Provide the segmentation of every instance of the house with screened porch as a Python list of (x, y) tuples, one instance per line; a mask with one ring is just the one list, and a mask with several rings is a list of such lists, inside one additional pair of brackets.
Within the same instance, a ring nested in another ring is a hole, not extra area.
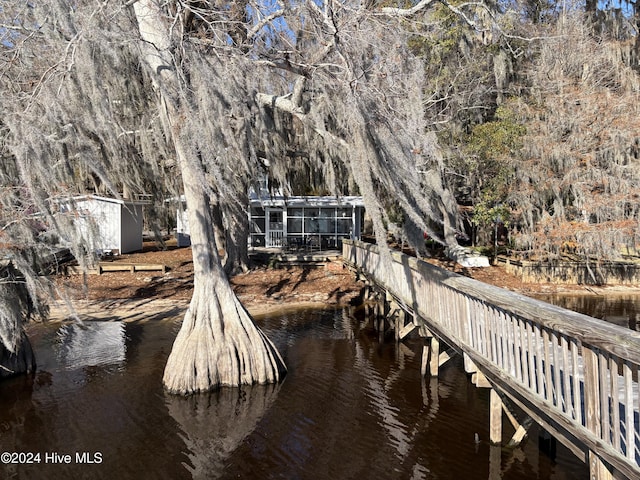
[[(362, 234), (364, 211), (362, 197), (354, 196), (295, 196), (287, 197), (279, 195), (265, 197), (252, 194), (248, 211), (248, 220), (250, 227), (248, 247), (277, 248), (289, 251), (304, 250), (308, 251), (341, 249), (343, 238), (360, 239)], [(186, 204), (177, 210), (176, 238), (179, 247), (190, 246), (189, 228), (186, 216)]]
[(291, 196), (287, 197), (280, 195), (271, 196), (252, 194), (249, 209), (250, 234), (249, 247), (281, 248), (287, 250), (332, 250), (341, 249), (343, 239), (359, 239), (363, 228), (364, 208), (362, 197), (356, 196)]

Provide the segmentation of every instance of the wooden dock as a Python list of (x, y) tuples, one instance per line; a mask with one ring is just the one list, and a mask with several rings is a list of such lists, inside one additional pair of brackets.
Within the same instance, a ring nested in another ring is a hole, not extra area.
[[(640, 389), (639, 382), (640, 360), (640, 333), (467, 278), (397, 252), (382, 255), (376, 246), (359, 242), (343, 241), (343, 258), (346, 264), (358, 272), (379, 295), (383, 303), (383, 311), (394, 324), (396, 339), (400, 340), (415, 329), (428, 340), (423, 351), (423, 373), (437, 376), (439, 367), (453, 354), (463, 355), (465, 368), (477, 386), (491, 388), (489, 420), (492, 444), (502, 444), (502, 412), (517, 429), (509, 443), (519, 442), (526, 433), (527, 425), (535, 421), (588, 464), (592, 479), (640, 478)], [(529, 417), (519, 423), (506, 406), (508, 402), (516, 405)]]

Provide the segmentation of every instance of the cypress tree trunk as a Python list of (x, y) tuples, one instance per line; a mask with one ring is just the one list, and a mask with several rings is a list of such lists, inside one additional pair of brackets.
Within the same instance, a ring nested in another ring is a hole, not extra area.
[(173, 393), (182, 394), (211, 390), (221, 386), (237, 386), (245, 384), (277, 382), (285, 373), (284, 363), (274, 346), (253, 322), (233, 291), (222, 268), (215, 239), (209, 199), (199, 184), (198, 173), (191, 162), (182, 160), (181, 165), (190, 231), (194, 265), (194, 290), (192, 299), (166, 365), (163, 382), (167, 390)]
[(160, 7), (153, 0), (140, 0), (133, 5), (143, 43), (144, 58), (159, 96), (161, 114), (166, 133), (173, 141), (184, 189), (190, 233), (194, 267), (194, 290), (192, 299), (166, 365), (163, 381), (165, 387), (170, 393), (183, 394), (213, 390), (221, 386), (237, 386), (245, 384), (278, 382), (286, 370), (282, 359), (274, 346), (254, 323), (232, 290), (221, 264), (215, 234), (211, 202), (198, 156), (181, 133), (183, 116), (189, 114), (180, 108), (184, 99), (181, 93), (192, 85), (183, 85), (177, 74), (180, 67), (175, 63), (171, 51), (172, 43)]
[(26, 286), (28, 282), (19, 270), (14, 267), (13, 263), (9, 263), (0, 273), (0, 296), (4, 301), (0, 306), (0, 380), (4, 378), (22, 374), (27, 374), (35, 372), (36, 366), (35, 357), (29, 340), (24, 330), (24, 326), (33, 316), (38, 314), (34, 308), (29, 292)]
[(4, 343), (0, 342), (0, 379), (21, 374), (27, 374), (34, 373), (36, 368), (36, 363), (34, 354), (29, 340), (23, 330), (18, 333), (19, 338), (15, 349), (11, 350)]

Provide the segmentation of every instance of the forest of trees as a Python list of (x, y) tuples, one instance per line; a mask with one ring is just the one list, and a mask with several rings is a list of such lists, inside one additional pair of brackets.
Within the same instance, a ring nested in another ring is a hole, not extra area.
[(43, 263), (64, 243), (83, 266), (94, 260), (91, 247), (74, 229), (72, 216), (61, 213), (59, 203), (94, 188), (116, 197), (151, 194), (150, 228), (158, 229), (167, 197), (186, 195), (194, 259), (194, 295), (165, 370), (164, 386), (173, 393), (189, 393), (229, 385), (279, 381), (286, 369), (276, 349), (255, 325), (229, 286), (227, 274), (246, 267), (247, 190), (266, 173), (284, 187), (302, 184), (334, 194), (361, 193), (379, 243), (386, 242), (386, 224), (400, 220), (406, 239), (421, 253), (425, 233), (448, 248), (462, 242), (491, 246), (499, 222), (503, 246), (517, 256), (540, 259), (567, 257), (609, 259), (636, 253), (639, 233), (640, 130), (638, 126), (640, 18), (634, 3), (511, 1), (506, 2), (250, 0), (231, 2), (200, 0), (7, 0), (0, 5), (0, 246), (2, 265), (0, 314), (0, 377), (35, 367), (23, 330), (25, 320), (45, 316), (48, 300), (61, 295), (43, 273)]
[[(501, 36), (471, 35), (467, 29), (449, 27), (445, 34), (454, 37), (448, 42), (441, 42), (428, 51), (447, 52), (444, 61), (448, 68), (427, 63), (438, 82), (430, 99), (431, 116), (448, 160), (443, 175), (448, 188), (455, 192), (457, 200), (471, 224), (472, 242), (491, 246), (492, 225), (499, 219), (507, 233), (505, 244), (510, 253), (521, 258), (603, 260), (635, 255), (639, 231), (638, 202), (640, 139), (637, 121), (640, 77), (638, 26), (640, 17), (633, 3), (620, 4), (525, 2), (519, 12), (502, 12), (502, 24), (517, 27)], [(462, 25), (461, 21), (443, 9), (447, 17)]]

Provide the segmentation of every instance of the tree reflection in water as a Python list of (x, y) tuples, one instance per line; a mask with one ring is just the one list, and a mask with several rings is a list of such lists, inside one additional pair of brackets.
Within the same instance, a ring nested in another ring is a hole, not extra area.
[(166, 403), (169, 414), (175, 419), (183, 433), (183, 439), (189, 451), (188, 456), (192, 465), (186, 466), (194, 478), (214, 478), (223, 473), (225, 460), (232, 454), (255, 429), (258, 423), (277, 397), (281, 384), (244, 386), (239, 388), (223, 388), (214, 392), (197, 394), (185, 397), (166, 394)]

